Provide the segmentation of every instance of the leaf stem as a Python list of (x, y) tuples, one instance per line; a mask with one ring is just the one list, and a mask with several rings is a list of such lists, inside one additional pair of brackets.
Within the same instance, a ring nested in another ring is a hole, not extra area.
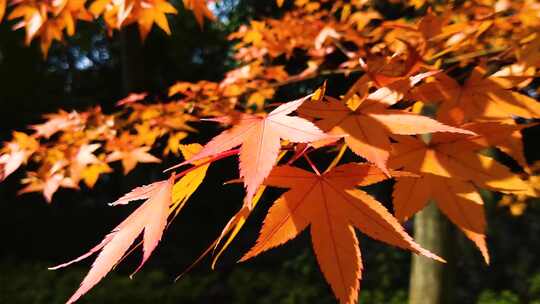
[(322, 174), (320, 172), (315, 165), (311, 160), (307, 154), (303, 154), (303, 156), (309, 164), (315, 173), (319, 176)]
[(333, 169), (339, 162), (343, 156), (346, 150), (347, 146), (344, 142), (341, 146), (339, 151), (337, 155), (333, 160), (331, 163), (324, 172), (325, 173), (326, 173)]
[[(509, 49), (508, 47), (495, 47), (495, 48), (476, 51), (444, 59), (443, 60), (443, 64), (450, 64), (458, 62), (464, 59), (470, 59), (483, 56), (490, 55), (498, 53), (503, 52)], [(452, 51), (453, 50), (448, 50), (436, 54), (425, 61), (433, 62), (437, 59), (443, 56)]]

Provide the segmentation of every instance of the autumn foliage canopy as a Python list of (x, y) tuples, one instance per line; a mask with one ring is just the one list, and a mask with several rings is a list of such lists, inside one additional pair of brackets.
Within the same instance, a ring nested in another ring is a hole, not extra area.
[[(356, 230), (379, 241), (443, 262), (442, 258), (420, 247), (400, 225), (432, 201), (476, 246), (489, 264), (484, 208), (479, 188), (499, 192), (517, 200), (538, 195), (537, 166), (526, 161), (521, 131), (536, 124), (540, 116), (540, 104), (529, 92), (540, 67), (540, 5), (535, 1), (484, 0), (442, 4), (438, 1), (418, 0), (401, 2), (416, 12), (414, 18), (389, 20), (370, 1), (280, 0), (275, 5), (287, 7), (280, 18), (255, 20), (238, 28), (229, 38), (236, 42), (233, 55), (239, 66), (227, 72), (221, 81), (178, 82), (170, 87), (166, 98), (135, 92), (117, 103), (117, 112), (105, 113), (98, 107), (82, 111), (48, 113), (43, 123), (30, 126), (31, 132), (13, 132), (12, 140), (3, 144), (0, 156), (0, 182), (19, 169), (28, 168), (20, 193), (41, 192), (49, 204), (59, 188), (93, 187), (99, 177), (112, 171), (109, 163), (120, 162), (126, 175), (140, 163), (159, 163), (164, 155), (178, 157), (178, 164), (164, 172), (162, 180), (136, 188), (110, 204), (116, 206), (142, 201), (138, 208), (88, 252), (54, 270), (97, 254), (92, 267), (68, 303), (74, 302), (96, 285), (133, 247), (142, 247), (143, 255), (139, 268), (146, 262), (162, 238), (164, 231), (204, 180), (209, 166), (221, 159), (238, 155), (238, 175), (229, 178), (245, 187), (245, 198), (238, 198), (238, 210), (204, 254), (213, 254), (213, 264), (232, 242), (258, 203), (272, 203), (255, 244), (242, 258), (243, 262), (289, 241), (308, 228), (319, 267), (340, 303), (356, 303), (363, 267)], [(178, 10), (166, 0), (0, 0), (0, 20), (15, 20), (14, 29), (25, 29), (27, 45), (37, 39), (45, 56), (52, 42), (74, 34), (78, 23), (102, 20), (110, 34), (130, 24), (137, 24), (143, 40), (154, 25), (170, 34), (167, 18)], [(388, 210), (361, 187), (394, 178), (393, 210)], [(208, 6), (215, 1), (183, 0), (183, 4), (200, 24), (216, 19)], [(283, 86), (309, 84), (311, 79), (321, 80), (316, 87), (302, 86), (304, 94), (280, 101), (273, 98)], [(193, 122), (219, 125), (224, 129), (208, 142), (199, 142)], [(334, 83), (323, 81), (329, 75), (343, 75), (349, 88), (334, 97), (325, 93)], [(275, 202), (260, 202), (262, 194), (269, 186), (286, 190)], [(522, 168), (519, 172), (500, 163), (496, 153), (507, 154)], [(305, 69), (291, 72), (288, 61), (299, 56)], [(321, 154), (330, 162), (312, 161)]]

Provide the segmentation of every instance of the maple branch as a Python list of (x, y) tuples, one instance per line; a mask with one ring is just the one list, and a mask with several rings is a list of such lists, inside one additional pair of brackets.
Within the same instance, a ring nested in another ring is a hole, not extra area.
[[(452, 57), (445, 59), (442, 60), (444, 65), (445, 64), (450, 64), (462, 61), (462, 60), (475, 58), (498, 53), (503, 52), (511, 48), (507, 47), (496, 47), (494, 48), (485, 50), (481, 50), (473, 52), (463, 54), (458, 56)], [(443, 56), (448, 53), (443, 51), (426, 60), (432, 64), (436, 61), (435, 60)]]
[[(286, 80), (269, 84), (266, 88), (279, 88), (279, 87), (308, 80), (322, 76), (340, 75), (341, 74), (346, 75), (365, 71), (362, 67), (351, 69), (341, 68), (326, 70), (322, 70), (311, 73), (300, 77), (296, 76), (293, 76)], [(490, 55), (506, 51), (510, 47), (497, 47), (490, 49), (477, 51), (445, 59), (443, 59), (443, 64), (451, 64), (466, 59), (470, 59), (483, 56)], [(441, 52), (430, 58), (425, 60), (433, 64), (435, 60), (447, 54), (446, 52)], [(247, 90), (246, 93), (250, 93), (261, 89), (260, 89), (255, 89)]]
[[(268, 84), (265, 88), (279, 88), (279, 87), (291, 84), (309, 80), (321, 76), (340, 75), (341, 74), (346, 75), (365, 71), (361, 68), (350, 69), (340, 68), (337, 69), (316, 71), (306, 75), (302, 76), (293, 76), (286, 80), (280, 82), (276, 82)], [(243, 94), (250, 93), (256, 91), (261, 90), (261, 88), (255, 88), (248, 90)]]

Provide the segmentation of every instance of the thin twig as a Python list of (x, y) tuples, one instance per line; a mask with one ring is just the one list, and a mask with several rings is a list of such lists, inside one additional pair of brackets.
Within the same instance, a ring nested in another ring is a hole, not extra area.
[(337, 155), (333, 160), (331, 163), (324, 172), (325, 173), (326, 173), (333, 169), (339, 162), (343, 156), (346, 150), (347, 146), (345, 143), (343, 143)]
[(304, 154), (303, 156), (309, 164), (315, 173), (319, 176), (322, 174), (320, 172), (315, 165), (311, 160), (307, 154)]

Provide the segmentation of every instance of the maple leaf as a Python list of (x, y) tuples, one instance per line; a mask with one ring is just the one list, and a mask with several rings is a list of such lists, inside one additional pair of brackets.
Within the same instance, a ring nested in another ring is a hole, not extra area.
[[(168, 217), (175, 211), (175, 217), (204, 179), (209, 164), (198, 164), (197, 168), (190, 170), (175, 183), (176, 176), (172, 175), (169, 179), (138, 187), (127, 193), (109, 205), (113, 206), (124, 205), (136, 200), (147, 200), (101, 241), (102, 242), (83, 255), (69, 262), (50, 268), (52, 270), (62, 268), (84, 259), (97, 252), (101, 251), (93, 264), (91, 269), (82, 282), (80, 287), (67, 302), (72, 303), (86, 293), (94, 286), (121, 260), (138, 236), (143, 232), (143, 257), (141, 262), (134, 273), (138, 271), (148, 259), (160, 241), (167, 224)], [(179, 146), (186, 159), (201, 150), (202, 146), (197, 144)]]
[(296, 143), (305, 143), (325, 139), (329, 137), (313, 124), (302, 118), (288, 115), (297, 109), (309, 96), (290, 102), (281, 105), (265, 116), (259, 115), (243, 114), (237, 118), (233, 118), (234, 126), (215, 137), (205, 145), (201, 151), (188, 160), (177, 166), (189, 163), (230, 150), (235, 147), (241, 145), (240, 152), (240, 175), (243, 179), (246, 191), (245, 205), (251, 205), (251, 201), (257, 189), (274, 165), (281, 147), (280, 139), (284, 139)]
[(134, 144), (142, 146), (152, 146), (155, 142), (157, 138), (161, 136), (163, 132), (160, 128), (151, 126), (145, 122), (144, 123), (135, 125), (135, 129), (137, 132), (136, 136), (134, 140)]
[(515, 87), (519, 88), (523, 88), (530, 84), (534, 80), (535, 74), (536, 76), (535, 68), (527, 65), (523, 63), (516, 63), (509, 65), (502, 68), (498, 71), (489, 76), (494, 81), (501, 83), (502, 87), (510, 88)]
[(29, 176), (21, 181), (23, 184), (27, 184), (27, 186), (17, 192), (19, 194), (34, 192), (41, 192), (48, 203), (52, 203), (52, 198), (54, 194), (60, 187), (69, 188), (77, 188), (77, 184), (69, 177), (65, 177), (62, 172), (57, 172), (53, 170), (42, 176), (34, 172), (29, 172)]
[(525, 118), (540, 118), (540, 103), (532, 98), (511, 90), (514, 82), (502, 81), (498, 76), (484, 77), (484, 70), (480, 67), (476, 67), (462, 86), (450, 77), (442, 73), (436, 76), (436, 81), (426, 83), (412, 90), (411, 97), (420, 101), (440, 103), (437, 119), (445, 123), (457, 125), (476, 120), (508, 121), (517, 116)]
[(452, 178), (443, 177), (432, 174), (425, 174), (420, 178), (405, 178), (401, 179), (396, 182), (393, 194), (393, 201), (397, 218), (403, 221), (425, 207), (428, 203), (430, 199), (434, 200), (438, 207), (448, 218), (453, 223), (461, 229), (464, 233), (479, 249), (486, 263), (489, 264), (490, 260), (485, 234), (486, 225), (486, 221), (482, 198), (474, 186), (473, 183)]
[(7, 0), (0, 0), (0, 22), (1, 22), (4, 16), (6, 8), (7, 2)]
[(377, 201), (365, 192), (356, 188), (356, 186), (366, 186), (387, 179), (387, 175), (375, 167), (367, 164), (347, 163), (321, 175), (315, 174), (298, 168), (287, 166), (276, 167), (265, 181), (265, 185), (291, 189), (275, 201), (269, 211), (256, 244), (240, 261), (245, 261), (267, 250), (282, 244), (292, 239), (309, 226), (314, 250), (319, 265), (326, 279), (330, 284), (334, 293), (341, 303), (356, 303), (362, 269), (362, 265), (358, 243), (353, 226), (372, 238), (441, 261), (440, 258), (416, 244), (392, 215)]
[[(376, 101), (390, 106), (395, 104), (404, 98), (405, 96), (413, 87), (424, 79), (437, 74), (441, 71), (430, 71), (422, 73), (416, 75), (404, 78), (402, 77), (396, 79), (387, 85), (379, 88), (375, 91), (371, 93), (367, 96), (367, 101)], [(348, 106), (355, 110), (358, 104), (350, 104), (348, 100)], [(358, 100), (360, 103), (364, 101), (363, 99)], [(363, 81), (362, 80), (363, 77), (358, 80)], [(345, 101), (349, 98), (344, 98)], [(370, 88), (367, 86), (366, 90)], [(351, 91), (347, 94), (350, 95)]]
[(9, 15), (7, 19), (11, 20), (19, 18), (23, 18), (23, 20), (18, 22), (18, 24), (14, 27), (17, 29), (24, 27), (26, 32), (25, 42), (28, 46), (34, 37), (38, 32), (45, 21), (46, 16), (43, 16), (39, 6), (35, 5), (27, 4), (22, 4), (13, 9)]
[(540, 48), (540, 36), (535, 35), (534, 39), (523, 47), (522, 49), (518, 51), (518, 55), (519, 61), (528, 66), (536, 67), (540, 67), (540, 60), (538, 55)]
[(434, 134), (431, 140), (427, 143), (419, 138), (400, 136), (393, 138), (398, 142), (392, 145), (393, 151), (388, 164), (393, 168), (402, 168), (406, 171), (423, 175), (421, 179), (400, 179), (396, 183), (393, 195), (396, 216), (399, 220), (404, 221), (425, 207), (429, 199), (434, 199), (442, 212), (472, 240), (480, 250), (486, 262), (490, 262), (485, 237), (485, 217), (481, 198), (477, 192), (475, 186), (508, 193), (534, 195), (534, 190), (525, 182), (507, 168), (491, 158), (477, 152), (486, 146), (479, 144), (479, 136), (468, 138), (464, 138), (454, 134)]
[(426, 14), (421, 18), (417, 24), (417, 30), (423, 35), (424, 39), (428, 40), (440, 34), (441, 33), (446, 22), (447, 21), (445, 16), (437, 16), (430, 8)]
[(82, 115), (74, 111), (69, 113), (62, 110), (61, 109), (58, 113), (45, 115), (48, 120), (45, 123), (29, 126), (36, 131), (36, 136), (41, 137), (49, 138), (56, 133), (62, 131), (75, 128), (82, 125), (86, 122), (86, 115)]
[[(185, 204), (203, 181), (205, 177), (210, 163), (205, 164), (203, 160), (195, 163), (198, 167), (190, 171), (184, 176), (173, 186), (172, 193), (172, 201), (171, 212), (175, 210), (175, 217), (179, 213)], [(199, 144), (191, 144), (187, 145), (180, 145), (179, 148), (181, 151), (184, 159), (189, 159), (194, 155), (200, 152), (203, 147)]]
[(32, 137), (20, 132), (13, 132), (13, 141), (6, 144), (6, 145), (2, 154), (0, 154), (0, 182), (4, 180), (11, 174), (19, 168), (23, 163), (27, 161), (28, 157), (38, 149), (39, 143)]
[(467, 138), (452, 134), (434, 134), (428, 144), (420, 138), (401, 136), (392, 136), (397, 142), (392, 145), (392, 156), (388, 164), (393, 168), (400, 168), (413, 173), (428, 173), (444, 177), (474, 182), (477, 186), (506, 193), (535, 195), (530, 186), (507, 168), (499, 163), (493, 158), (483, 155), (479, 151), (484, 147), (478, 144), (478, 137)]
[(89, 188), (93, 188), (97, 181), (100, 175), (104, 173), (108, 173), (112, 172), (112, 169), (104, 162), (97, 162), (99, 163), (92, 164), (83, 168), (81, 173), (80, 174), (81, 177), (85, 183)]
[(102, 144), (87, 144), (80, 146), (74, 160), (79, 166), (85, 166), (91, 164), (93, 164), (99, 162), (98, 158), (93, 154), (101, 145)]
[(7, 154), (0, 155), (0, 182), (2, 181), (20, 167), (26, 158), (26, 152), (16, 149)]
[(123, 0), (118, 1), (108, 0), (97, 0), (92, 2), (89, 8), (90, 13), (97, 19), (100, 15), (103, 15), (106, 25), (111, 28), (120, 28), (133, 11), (136, 2)]
[(131, 246), (138, 236), (143, 232), (143, 257), (140, 264), (135, 272), (141, 268), (154, 250), (161, 239), (166, 225), (169, 212), (169, 207), (172, 201), (171, 195), (174, 179), (174, 175), (167, 180), (158, 182), (145, 186), (136, 188), (116, 201), (113, 205), (124, 204), (134, 200), (139, 200), (146, 199), (146, 201), (102, 240), (103, 241), (83, 255), (69, 262), (50, 268), (52, 270), (62, 268), (84, 259), (99, 251), (100, 251), (90, 270), (82, 282), (79, 288), (71, 297), (67, 302), (68, 304), (76, 301), (100, 281), (120, 260)]
[(216, 18), (212, 12), (211, 12), (207, 6), (206, 0), (183, 0), (183, 3), (186, 9), (191, 10), (192, 10), (199, 25), (202, 26), (204, 23), (204, 19), (205, 17), (212, 21), (216, 19)]
[(144, 92), (140, 93), (132, 93), (120, 100), (114, 105), (119, 106), (120, 106), (132, 104), (140, 101), (145, 99), (148, 95), (148, 93)]
[[(244, 205), (241, 208), (236, 214), (232, 216), (228, 222), (224, 227), (218, 238), (188, 267), (185, 271), (176, 278), (177, 280), (192, 269), (196, 265), (205, 257), (213, 251), (213, 257), (211, 267), (213, 270), (220, 257), (233, 241), (243, 227), (251, 213), (253, 208), (257, 205), (264, 192), (267, 187), (265, 185), (261, 185), (254, 196), (251, 203), (251, 207)], [(276, 163), (280, 161), (287, 151), (282, 151), (279, 155)], [(238, 179), (227, 182), (226, 184), (241, 182), (241, 180)], [(226, 236), (227, 238), (221, 247), (220, 245)]]
[(159, 163), (162, 161), (149, 153), (150, 147), (139, 147), (130, 150), (118, 151), (114, 151), (106, 157), (107, 162), (111, 162), (121, 160), (124, 171), (124, 174), (128, 174), (132, 170), (133, 170), (138, 163)]
[(328, 96), (328, 102), (313, 102), (304, 104), (299, 110), (300, 114), (321, 119), (315, 122), (321, 129), (332, 134), (348, 134), (344, 139), (346, 144), (353, 152), (378, 166), (383, 171), (388, 173), (387, 164), (391, 149), (389, 137), (390, 134), (420, 134), (434, 132), (454, 132), (473, 135), (473, 132), (445, 125), (427, 117), (404, 111), (387, 109), (387, 105), (377, 102), (368, 100), (358, 105), (356, 110), (352, 110), (341, 102)]
[(48, 51), (53, 41), (62, 41), (62, 29), (55, 24), (50, 22), (47, 22), (43, 24), (39, 33), (40, 39), (40, 48), (45, 59), (48, 55)]
[[(61, 41), (63, 38), (63, 32), (66, 31), (67, 35), (72, 36), (75, 32), (76, 20), (92, 21), (92, 17), (87, 11), (85, 7), (85, 0), (63, 0), (59, 1), (11, 1), (13, 8), (7, 19), (12, 19), (23, 18), (12, 28), (16, 30), (24, 27), (26, 31), (26, 44), (28, 45), (35, 37), (39, 37), (40, 41), (40, 46), (44, 57), (46, 57), (50, 46), (54, 40)], [(0, 3), (0, 16), (5, 12), (5, 6), (7, 1), (2, 0)]]
[(145, 40), (151, 29), (153, 24), (155, 23), (164, 31), (170, 36), (171, 32), (166, 16), (166, 14), (177, 14), (177, 10), (168, 2), (164, 0), (158, 0), (156, 1), (148, 2), (144, 2), (144, 5), (137, 20), (139, 27), (141, 38), (143, 40)]
[(178, 155), (180, 150), (180, 146), (181, 146), (180, 142), (188, 136), (188, 134), (184, 132), (177, 132), (169, 135), (169, 137), (167, 141), (167, 145), (164, 150), (163, 153), (165, 155), (172, 153), (176, 155)]
[[(84, 144), (78, 148), (77, 152), (70, 162), (70, 174), (75, 183), (78, 183), (82, 176), (85, 171), (85, 169), (91, 165), (95, 165), (101, 162), (93, 153), (102, 145), (98, 144)], [(97, 179), (98, 176), (95, 177), (95, 181), (90, 175), (86, 185), (93, 185)], [(99, 168), (95, 167), (94, 170)], [(90, 173), (89, 171), (85, 173)]]
[(404, 80), (421, 69), (422, 65), (422, 57), (415, 48), (409, 43), (403, 40), (397, 40), (401, 43), (404, 44), (407, 51), (407, 56), (405, 60), (400, 63), (398, 60), (400, 59), (398, 55), (404, 52), (398, 52), (388, 58), (386, 63), (382, 65), (377, 64), (375, 69), (371, 67), (374, 65), (366, 63), (361, 59), (358, 61), (368, 77), (376, 83), (378, 87), (385, 87), (397, 81)]
[(524, 154), (522, 130), (531, 126), (530, 124), (498, 123), (500, 122), (475, 122), (464, 124), (462, 127), (475, 132), (479, 136), (468, 139), (486, 148), (495, 146), (515, 160), (524, 168), (528, 168), (528, 164)]

